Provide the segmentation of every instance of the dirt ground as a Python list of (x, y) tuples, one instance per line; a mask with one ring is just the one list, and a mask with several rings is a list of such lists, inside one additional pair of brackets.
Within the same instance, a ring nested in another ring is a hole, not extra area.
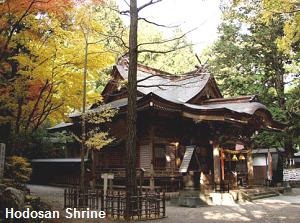
[[(293, 193), (270, 198), (257, 200), (254, 202), (247, 202), (230, 206), (210, 206), (198, 208), (187, 208), (167, 205), (167, 218), (159, 220), (148, 221), (148, 222), (163, 223), (172, 223), (176, 222), (193, 223), (198, 223), (213, 222), (217, 223), (230, 222), (248, 222), (271, 223), (283, 222), (286, 223), (295, 223), (300, 222), (300, 189), (293, 189)], [(40, 196), (42, 200), (50, 205), (55, 210), (59, 210), (62, 216), (64, 214), (63, 207), (63, 188), (45, 186), (29, 185), (28, 186), (32, 193)], [(83, 223), (87, 222), (91, 223), (98, 222), (119, 222), (114, 220), (100, 219), (89, 220), (77, 219), (67, 219), (63, 217), (53, 222), (66, 223)]]

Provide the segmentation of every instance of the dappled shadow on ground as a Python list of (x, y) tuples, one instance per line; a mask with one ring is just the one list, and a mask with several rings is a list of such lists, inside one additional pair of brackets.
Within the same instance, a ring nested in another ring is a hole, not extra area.
[(241, 204), (234, 206), (214, 206), (199, 208), (189, 209), (191, 208), (169, 207), (168, 206), (167, 211), (168, 219), (163, 220), (162, 222), (192, 222), (190, 223), (197, 222), (262, 222), (260, 223), (266, 222), (270, 223), (271, 222), (298, 222), (300, 217), (300, 206), (287, 203), (278, 203), (274, 204), (270, 203), (257, 202), (253, 203), (247, 202), (248, 203)]
[[(271, 223), (281, 222), (288, 223), (294, 223), (299, 222), (300, 216), (300, 205), (293, 204), (279, 197), (276, 197), (271, 199), (264, 199), (253, 202), (254, 203), (248, 202), (232, 206), (207, 206), (199, 208), (188, 208), (172, 206), (167, 206), (167, 218), (159, 220), (146, 221), (148, 222), (163, 223), (174, 223), (179, 222), (188, 223), (223, 222), (248, 222)], [(63, 214), (63, 189), (61, 188), (38, 186), (31, 186), (31, 191), (40, 196), (42, 200), (51, 205), (55, 210), (59, 209)], [(119, 222), (110, 220), (96, 219), (86, 221), (82, 219), (68, 219), (62, 218), (57, 221), (52, 221), (55, 222), (65, 223), (102, 222)]]

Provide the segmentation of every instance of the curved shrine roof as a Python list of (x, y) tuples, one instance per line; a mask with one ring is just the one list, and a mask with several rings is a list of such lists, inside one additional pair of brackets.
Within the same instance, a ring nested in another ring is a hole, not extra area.
[[(156, 72), (155, 73), (144, 70), (138, 69), (137, 74), (137, 79), (138, 83), (137, 90), (145, 95), (152, 93), (158, 95), (166, 100), (177, 103), (187, 102), (201, 92), (206, 85), (208, 81), (211, 76), (207, 73), (197, 73), (197, 71), (181, 76), (176, 76), (168, 74)], [(124, 80), (128, 80), (128, 72), (127, 67), (120, 65), (115, 65), (118, 71)]]

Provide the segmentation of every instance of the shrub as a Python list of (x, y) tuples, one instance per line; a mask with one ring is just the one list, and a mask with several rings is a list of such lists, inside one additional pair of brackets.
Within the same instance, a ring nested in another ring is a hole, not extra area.
[(16, 185), (17, 186), (21, 186), (23, 185), (30, 180), (31, 172), (32, 174), (32, 169), (30, 164), (28, 160), (25, 158), (17, 156), (12, 156), (7, 158), (6, 167), (5, 176), (12, 179)]

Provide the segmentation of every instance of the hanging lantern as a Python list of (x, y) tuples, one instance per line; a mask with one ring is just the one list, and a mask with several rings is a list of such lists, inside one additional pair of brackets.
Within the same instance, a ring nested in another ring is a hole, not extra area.
[(238, 159), (236, 155), (234, 154), (231, 160), (234, 161), (238, 161)]
[(245, 160), (245, 156), (242, 154), (239, 155), (239, 160)]

